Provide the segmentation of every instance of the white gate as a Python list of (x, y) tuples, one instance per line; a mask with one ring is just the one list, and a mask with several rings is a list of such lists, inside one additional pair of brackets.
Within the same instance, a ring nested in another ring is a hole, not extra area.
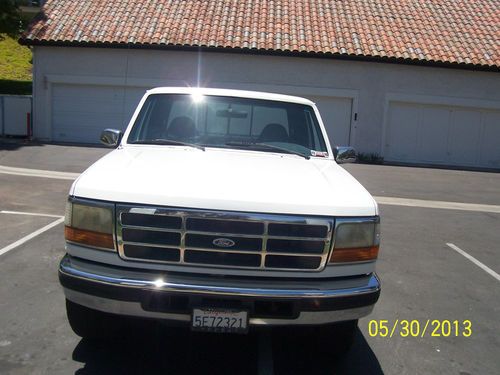
[(1, 136), (31, 136), (32, 132), (32, 96), (22, 95), (0, 95), (0, 128)]

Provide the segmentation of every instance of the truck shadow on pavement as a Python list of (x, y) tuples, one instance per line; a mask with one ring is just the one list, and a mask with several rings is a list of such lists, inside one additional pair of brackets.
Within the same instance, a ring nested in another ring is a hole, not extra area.
[[(74, 361), (82, 363), (83, 367), (76, 371), (77, 375), (99, 374), (251, 374), (383, 374), (378, 360), (358, 328), (353, 348), (345, 357), (335, 359), (334, 352), (330, 358), (310, 351), (303, 346), (298, 347), (292, 338), (281, 335), (276, 335), (272, 330), (269, 335), (261, 332), (254, 332), (247, 335), (229, 335), (194, 333), (186, 329), (166, 327), (159, 324), (152, 324), (148, 327), (135, 327), (132, 335), (123, 340), (95, 342), (82, 339), (75, 348), (72, 357)], [(267, 346), (260, 335), (273, 342), (267, 347), (272, 348), (272, 354), (263, 354), (262, 346)]]

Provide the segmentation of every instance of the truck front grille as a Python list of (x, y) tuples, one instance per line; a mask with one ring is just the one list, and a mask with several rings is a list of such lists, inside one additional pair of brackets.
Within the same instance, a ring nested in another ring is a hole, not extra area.
[(334, 219), (322, 217), (245, 213), (201, 210), (130, 206), (120, 205), (117, 209), (117, 237), (120, 256), (125, 260), (186, 265), (265, 270), (288, 270), (319, 271), (325, 266), (329, 254), (334, 223)]

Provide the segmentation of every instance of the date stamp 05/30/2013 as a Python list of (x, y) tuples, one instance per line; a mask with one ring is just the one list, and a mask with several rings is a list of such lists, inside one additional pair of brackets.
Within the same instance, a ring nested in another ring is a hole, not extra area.
[(376, 337), (391, 338), (395, 336), (404, 337), (470, 337), (472, 334), (472, 322), (469, 320), (441, 320), (437, 319), (417, 320), (397, 319), (393, 321), (381, 319), (382, 320), (370, 320), (368, 324), (368, 332), (370, 337)]

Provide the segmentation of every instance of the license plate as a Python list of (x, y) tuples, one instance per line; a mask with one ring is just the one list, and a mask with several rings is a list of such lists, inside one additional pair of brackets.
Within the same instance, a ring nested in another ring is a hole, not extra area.
[(202, 331), (213, 332), (246, 333), (248, 330), (248, 311), (240, 311), (230, 310), (205, 308), (207, 309), (193, 309), (191, 326), (193, 330)]

